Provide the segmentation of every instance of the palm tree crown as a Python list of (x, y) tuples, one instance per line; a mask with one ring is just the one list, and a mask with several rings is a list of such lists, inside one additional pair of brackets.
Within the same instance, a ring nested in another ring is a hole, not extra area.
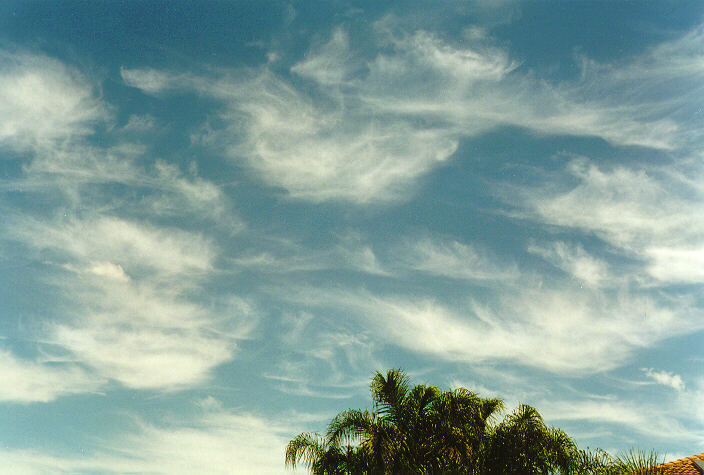
[(338, 414), (330, 422), (325, 434), (302, 433), (289, 442), (286, 450), (285, 465), (296, 468), (297, 462), (307, 466), (313, 474), (389, 474), (393, 473), (464, 474), (520, 474), (551, 473), (574, 474), (598, 473), (602, 474), (627, 473), (629, 467), (639, 468), (645, 464), (636, 465), (622, 458), (613, 458), (604, 451), (579, 450), (573, 440), (562, 430), (547, 426), (537, 410), (527, 405), (521, 405), (497, 424), (493, 421), (503, 408), (503, 402), (496, 398), (483, 398), (465, 388), (442, 391), (438, 387), (419, 384), (410, 388), (408, 376), (401, 370), (391, 369), (385, 375), (378, 372), (372, 377), (370, 387), (374, 410), (349, 409)]
[[(325, 436), (314, 434), (301, 434), (289, 443), (286, 454), (286, 464), (295, 467), (297, 461), (309, 466), (314, 473), (340, 473), (341, 467), (352, 464), (343, 461), (347, 458), (364, 459), (364, 463), (356, 463), (356, 467), (362, 468), (361, 472), (392, 473), (415, 471), (438, 473), (458, 467), (477, 465), (489, 420), (503, 405), (499, 399), (485, 399), (464, 388), (444, 392), (435, 386), (417, 385), (411, 388), (406, 374), (402, 370), (393, 369), (384, 374), (377, 372), (372, 379), (370, 386), (374, 411), (365, 411), (352, 409), (341, 412), (331, 420)], [(359, 444), (354, 449), (345, 449), (353, 440)], [(358, 473), (352, 469), (348, 473)]]

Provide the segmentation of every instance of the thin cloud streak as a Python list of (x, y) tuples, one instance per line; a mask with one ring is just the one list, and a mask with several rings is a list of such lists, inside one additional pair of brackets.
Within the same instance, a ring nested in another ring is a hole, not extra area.
[[(573, 421), (596, 423), (603, 423), (623, 427), (627, 427), (631, 430), (652, 437), (660, 439), (667, 438), (686, 443), (700, 443), (704, 438), (704, 433), (684, 427), (679, 420), (648, 405), (635, 405), (621, 401), (613, 401), (567, 400), (565, 401), (545, 401), (543, 405), (545, 418), (549, 420), (562, 422)], [(663, 432), (664, 427), (669, 429)]]
[(414, 270), (436, 276), (479, 281), (493, 281), (512, 280), (519, 277), (519, 272), (515, 263), (499, 263), (495, 256), (490, 256), (486, 250), (478, 250), (476, 245), (462, 243), (456, 240), (433, 237), (427, 237), (414, 240), (409, 239), (402, 255), (402, 261), (409, 267)]
[(280, 474), (284, 469), (282, 455), (291, 433), (301, 430), (301, 421), (318, 418), (307, 414), (285, 415), (276, 419), (259, 416), (240, 411), (222, 408), (216, 400), (210, 397), (201, 401), (201, 409), (195, 417), (181, 418), (178, 423), (158, 425), (137, 421), (137, 427), (130, 433), (114, 435), (100, 449), (73, 457), (69, 455), (59, 456), (38, 450), (26, 450), (6, 449), (0, 450), (4, 469), (20, 474), (53, 473), (81, 473), (98, 471), (102, 473), (151, 473), (155, 474), (194, 473), (231, 474), (234, 467), (239, 474)]
[[(474, 363), (486, 361), (507, 361), (560, 374), (587, 374), (614, 369), (626, 363), (637, 349), (651, 346), (668, 337), (692, 331), (691, 323), (698, 312), (684, 305), (675, 308), (672, 301), (666, 307), (652, 297), (623, 291), (617, 293), (575, 288), (552, 289), (543, 287), (538, 289), (525, 288), (521, 289), (509, 288), (500, 291), (495, 304), (482, 304), (469, 300), (463, 310), (454, 309), (432, 299), (389, 295), (376, 295), (367, 291), (316, 289), (300, 289), (281, 298), (307, 305), (329, 307), (354, 316), (377, 335), (383, 335), (385, 341), (419, 353), (431, 355), (447, 361)], [(680, 323), (689, 321), (686, 331)]]

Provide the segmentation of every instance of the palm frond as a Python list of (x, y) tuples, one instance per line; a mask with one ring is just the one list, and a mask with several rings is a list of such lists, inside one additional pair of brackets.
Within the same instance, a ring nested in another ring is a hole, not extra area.
[(414, 405), (414, 410), (419, 414), (423, 414), (431, 407), (441, 394), (441, 392), (436, 386), (416, 385), (412, 390), (408, 398), (410, 403)]
[(403, 405), (409, 391), (409, 381), (407, 375), (400, 369), (389, 369), (385, 377), (382, 373), (377, 372), (371, 381), (370, 387), (373, 399), (375, 404), (378, 408), (380, 414), (389, 417), (394, 420), (401, 416)]
[(355, 409), (350, 409), (340, 413), (333, 418), (328, 426), (326, 434), (326, 438), (329, 444), (340, 444), (344, 438), (360, 438), (371, 430), (376, 421), (376, 416), (368, 411), (363, 411)]
[(656, 473), (652, 468), (664, 462), (664, 457), (662, 458), (653, 450), (647, 451), (632, 448), (627, 451), (617, 454), (614, 464), (614, 467), (623, 473), (635, 473), (642, 471), (642, 473)]
[(295, 469), (297, 463), (300, 462), (304, 465), (311, 466), (323, 457), (327, 449), (323, 439), (319, 434), (313, 433), (302, 433), (289, 442), (286, 449), (285, 460), (285, 465)]

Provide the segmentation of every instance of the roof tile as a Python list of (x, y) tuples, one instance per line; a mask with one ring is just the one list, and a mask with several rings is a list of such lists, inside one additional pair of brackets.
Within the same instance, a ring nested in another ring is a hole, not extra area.
[(652, 474), (675, 475), (702, 475), (703, 472), (697, 467), (694, 461), (704, 461), (704, 453), (702, 453), (659, 465), (650, 469), (636, 472), (634, 473), (640, 475)]

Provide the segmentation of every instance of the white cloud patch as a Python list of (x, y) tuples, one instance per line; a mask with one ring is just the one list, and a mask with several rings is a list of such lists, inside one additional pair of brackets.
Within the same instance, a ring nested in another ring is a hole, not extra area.
[(134, 115), (134, 114), (129, 117), (128, 122), (120, 129), (124, 132), (143, 133), (151, 131), (156, 128), (156, 122), (155, 118), (150, 115)]
[(127, 282), (129, 280), (129, 276), (125, 272), (122, 266), (108, 262), (93, 262), (88, 270), (91, 274), (123, 282)]
[(650, 262), (648, 272), (655, 278), (660, 281), (669, 282), (684, 282), (699, 283), (704, 282), (704, 237), (702, 240), (691, 247), (676, 247), (672, 248), (664, 247), (650, 247), (645, 250), (645, 256)]
[(211, 271), (216, 251), (211, 242), (196, 234), (103, 216), (92, 219), (71, 219), (40, 222), (27, 219), (11, 223), (9, 234), (34, 249), (50, 253), (69, 273), (57, 277), (50, 282), (64, 293), (65, 320), (46, 323), (47, 332), (42, 339), (66, 350), (83, 364), (92, 368), (103, 378), (111, 378), (130, 388), (178, 389), (205, 381), (213, 368), (233, 357), (237, 339), (245, 337), (256, 323), (256, 312), (248, 302), (234, 297), (215, 299), (206, 306), (190, 296)]
[[(30, 152), (23, 167), (24, 177), (0, 184), (1, 188), (15, 191), (46, 192), (59, 191), (78, 208), (87, 195), (95, 200), (97, 194), (107, 200), (116, 198), (104, 190), (95, 190), (97, 186), (117, 183), (140, 189), (146, 197), (142, 206), (150, 206), (153, 213), (173, 214), (176, 209), (216, 220), (236, 230), (242, 225), (229, 208), (225, 194), (211, 182), (194, 175), (186, 176), (175, 167), (158, 161), (151, 167), (143, 164), (147, 146), (124, 140), (125, 132), (144, 132), (154, 127), (154, 119), (149, 116), (131, 116), (125, 128), (115, 128), (110, 106), (104, 103), (99, 96), (99, 85), (91, 81), (77, 70), (57, 60), (42, 56), (0, 51), (0, 143), (22, 152)], [(124, 139), (117, 141), (108, 140), (109, 146), (89, 145), (89, 137), (100, 123), (106, 124), (110, 131)]]
[[(234, 160), (243, 161), (266, 183), (286, 190), (291, 197), (313, 201), (343, 200), (361, 204), (405, 198), (419, 179), (455, 153), (460, 138), (475, 136), (501, 125), (516, 125), (539, 133), (599, 136), (617, 145), (635, 145), (672, 150), (690, 143), (695, 134), (681, 115), (665, 113), (686, 104), (679, 95), (648, 102), (638, 95), (664, 88), (671, 81), (687, 81), (682, 71), (699, 71), (698, 60), (679, 53), (675, 62), (661, 51), (676, 47), (677, 41), (646, 52), (627, 63), (601, 66), (585, 60), (582, 79), (550, 85), (519, 67), (506, 50), (493, 44), (485, 34), (468, 35), (463, 45), (454, 44), (428, 31), (401, 32), (380, 22), (372, 36), (385, 49), (370, 59), (360, 54), (346, 30), (334, 29), (330, 41), (311, 49), (301, 61), (293, 65), (290, 72), (310, 81), (311, 91), (280, 78), (265, 68), (253, 73), (236, 72), (226, 77), (203, 77), (162, 72), (149, 69), (122, 70), (123, 81), (150, 94), (176, 88), (195, 89), (198, 93), (222, 99), (228, 110), (221, 115), (227, 125), (221, 129), (206, 127), (198, 140), (223, 148)], [(631, 85), (640, 79), (648, 83), (643, 90), (634, 94)], [(694, 33), (678, 41), (698, 44), (701, 35)], [(656, 78), (650, 71), (660, 70)]]
[(354, 56), (349, 47), (349, 36), (345, 30), (338, 28), (333, 32), (329, 41), (308, 53), (303, 60), (292, 66), (291, 71), (299, 76), (309, 79), (326, 86), (338, 86), (352, 81), (355, 73), (360, 74), (363, 67), (362, 62)]
[[(23, 153), (22, 177), (1, 184), (3, 190), (47, 196), (41, 212), (9, 212), (2, 231), (3, 239), (20, 243), (29, 251), (28, 256), (46, 267), (42, 283), (54, 286), (61, 296), (51, 316), (37, 330), (36, 340), (57, 346), (75, 361), (75, 365), (26, 362), (3, 353), (3, 365), (15, 388), (4, 390), (3, 400), (48, 401), (64, 394), (92, 391), (110, 378), (130, 388), (179, 389), (206, 381), (214, 367), (233, 358), (239, 338), (245, 337), (256, 323), (256, 312), (248, 302), (227, 294), (202, 303), (197, 297), (203, 283), (213, 273), (218, 249), (211, 238), (173, 226), (161, 226), (155, 218), (178, 217), (210, 220), (233, 231), (241, 230), (241, 222), (234, 214), (223, 191), (214, 183), (198, 176), (195, 166), (184, 174), (179, 167), (147, 156), (148, 147), (125, 139), (154, 128), (154, 119), (149, 116), (131, 116), (125, 128), (116, 127), (107, 107), (98, 97), (98, 86), (72, 68), (47, 57), (0, 52), (0, 143)], [(89, 137), (100, 122), (107, 124), (107, 145), (91, 144)], [(132, 77), (134, 81), (150, 81), (155, 91), (157, 76)], [(122, 217), (108, 215), (114, 209), (122, 210)], [(124, 192), (115, 194), (115, 184)]]
[(209, 378), (212, 368), (233, 358), (237, 339), (246, 336), (255, 321), (252, 310), (245, 302), (232, 301), (213, 309), (201, 306), (166, 288), (153, 288), (147, 284), (140, 285), (106, 282), (92, 285), (77, 281), (74, 287), (65, 283), (63, 289), (70, 292), (74, 301), (76, 318), (70, 323), (53, 324), (46, 338), (52, 343), (65, 349), (103, 376), (113, 379), (130, 388), (150, 388), (177, 389), (201, 383)]
[(309, 272), (329, 270), (348, 270), (375, 275), (390, 275), (378, 258), (375, 252), (359, 233), (349, 231), (338, 234), (335, 245), (322, 249), (313, 249), (305, 247), (298, 243), (285, 239), (277, 239), (270, 236), (259, 241), (260, 247), (254, 251), (248, 250), (230, 260), (234, 268), (253, 270), (257, 272), (283, 274), (297, 272)]
[(237, 231), (242, 230), (243, 224), (230, 205), (227, 197), (220, 187), (211, 181), (199, 177), (195, 169), (184, 174), (178, 166), (157, 159), (151, 166), (139, 165), (138, 161), (145, 158), (146, 147), (134, 143), (122, 142), (107, 148), (100, 148), (81, 143), (68, 142), (37, 150), (29, 163), (24, 168), (25, 176), (3, 186), (15, 190), (38, 192), (57, 191), (67, 196), (75, 207), (80, 207), (83, 200), (105, 201), (111, 204), (121, 199), (98, 187), (113, 184), (125, 185), (136, 191), (142, 196), (141, 201), (134, 204), (143, 212), (157, 216), (190, 215), (200, 218), (206, 218)]
[(0, 401), (7, 402), (29, 403), (38, 402), (50, 402), (61, 396), (71, 394), (97, 391), (104, 383), (103, 379), (74, 364), (66, 363), (43, 363), (22, 359), (5, 350), (0, 349), (0, 372), (2, 376), (2, 383), (0, 383)]
[(699, 25), (681, 37), (657, 45), (631, 60), (611, 65), (603, 65), (584, 59), (583, 64), (583, 82), (594, 95), (601, 96), (603, 102), (615, 101), (623, 111), (636, 114), (648, 123), (659, 123), (663, 127), (659, 130), (647, 128), (643, 132), (660, 133), (651, 137), (654, 142), (660, 141), (665, 147), (684, 148), (691, 151), (699, 149), (703, 135), (695, 117), (702, 108), (704, 69), (704, 25)]
[[(578, 182), (575, 186), (552, 189), (525, 188), (519, 194), (519, 201), (530, 217), (551, 224), (579, 229), (593, 233), (614, 246), (620, 247), (644, 261), (647, 273), (660, 282), (702, 282), (701, 250), (704, 246), (704, 213), (700, 191), (689, 184), (687, 179), (675, 172), (666, 173), (654, 167), (637, 170), (619, 166), (608, 170), (601, 169), (584, 159), (572, 160), (567, 167), (568, 174)], [(565, 252), (561, 262), (576, 271), (576, 255), (570, 257)], [(588, 272), (597, 271), (593, 262), (582, 271)], [(568, 265), (565, 259), (574, 261)]]
[[(369, 79), (363, 86), (362, 99), (383, 110), (441, 121), (461, 136), (472, 136), (499, 125), (517, 125), (540, 133), (597, 136), (619, 145), (637, 145), (667, 149), (676, 147), (678, 123), (662, 115), (656, 116), (640, 104), (627, 104), (618, 97), (629, 89), (605, 71), (594, 80), (607, 91), (611, 102), (604, 101), (605, 92), (594, 94), (594, 84), (585, 79), (551, 84), (540, 80), (510, 59), (507, 51), (495, 46), (484, 36), (470, 35), (461, 47), (449, 44), (435, 35), (425, 32), (410, 34), (395, 32), (391, 35), (397, 50), (394, 55), (380, 55), (371, 63)], [(402, 80), (407, 87), (394, 88)], [(620, 107), (612, 106), (616, 100)]]
[(362, 236), (357, 233), (350, 232), (339, 237), (339, 243), (332, 251), (332, 260), (338, 262), (343, 267), (349, 268), (370, 274), (383, 275), (388, 275), (388, 273), (379, 261), (372, 247), (363, 240)]
[(416, 270), (433, 275), (458, 279), (479, 280), (509, 280), (518, 277), (518, 270), (515, 264), (511, 263), (500, 264), (497, 258), (491, 255), (485, 250), (480, 250), (474, 245), (464, 244), (453, 239), (430, 238), (422, 238), (413, 242), (409, 241), (406, 247), (403, 258), (407, 266)]
[(245, 474), (279, 474), (284, 472), (284, 456), (286, 443), (301, 431), (301, 421), (317, 417), (306, 414), (287, 415), (276, 419), (262, 417), (247, 413), (223, 408), (212, 397), (202, 401), (201, 410), (195, 417), (178, 416), (179, 423), (164, 425), (140, 423), (133, 433), (116, 436), (108, 440), (106, 446), (94, 452), (86, 452), (78, 456), (59, 456), (33, 449), (0, 449), (3, 469), (16, 474), (101, 472), (99, 473), (139, 473), (162, 474), (188, 473), (229, 474), (235, 472)]
[(151, 69), (130, 70), (123, 67), (120, 70), (121, 76), (125, 84), (142, 90), (151, 93), (157, 93), (169, 87), (172, 78), (168, 74)]
[(329, 109), (312, 105), (309, 99), (270, 75), (266, 75), (250, 86), (245, 99), (236, 105), (245, 115), (246, 135), (242, 143), (230, 148), (232, 156), (245, 156), (249, 165), (264, 179), (271, 184), (285, 188), (292, 197), (316, 201), (340, 199), (361, 203), (380, 200), (392, 200), (405, 196), (409, 184), (454, 153), (457, 146), (456, 140), (444, 130), (429, 128), (420, 129), (410, 121), (383, 117), (376, 118), (358, 114), (363, 111), (340, 109)]
[(528, 246), (528, 251), (540, 256), (550, 263), (566, 272), (575, 278), (588, 285), (594, 286), (598, 286), (609, 280), (610, 276), (609, 267), (606, 261), (596, 258), (585, 251), (581, 245), (575, 245), (560, 241), (545, 246), (541, 246), (534, 243)]
[(143, 199), (142, 206), (158, 216), (166, 216), (183, 215), (186, 211), (198, 217), (205, 216), (215, 222), (228, 227), (231, 231), (236, 232), (242, 230), (244, 225), (229, 204), (229, 200), (221, 188), (211, 181), (198, 177), (195, 168), (186, 175), (176, 166), (160, 160), (154, 164), (154, 174), (148, 185), (159, 191)]
[[(546, 420), (563, 422), (568, 421), (578, 421), (584, 423), (596, 424), (605, 423), (626, 427), (630, 430), (659, 439), (674, 439), (682, 442), (697, 443), (701, 442), (703, 434), (699, 431), (692, 430), (684, 426), (675, 418), (661, 408), (643, 404), (637, 404), (616, 400), (594, 400), (585, 399), (579, 400), (546, 401), (539, 406)], [(667, 427), (668, 431), (663, 431), (663, 427)]]
[(577, 288), (555, 289), (507, 289), (499, 295), (498, 304), (492, 305), (469, 302), (466, 310), (456, 310), (430, 299), (390, 296), (378, 296), (365, 292), (321, 291), (303, 291), (288, 298), (311, 305), (331, 306), (339, 311), (352, 313), (387, 341), (416, 352), (432, 355), (450, 361), (476, 362), (489, 361), (509, 361), (558, 373), (588, 373), (606, 371), (626, 363), (637, 349), (650, 346), (667, 337), (693, 331), (692, 311), (685, 306), (679, 307), (670, 302), (666, 307), (650, 297), (622, 292), (617, 294)]
[(145, 148), (140, 145), (132, 143), (121, 143), (105, 149), (90, 146), (84, 143), (66, 142), (36, 150), (32, 160), (24, 167), (25, 175), (24, 180), (16, 180), (16, 186), (26, 190), (66, 187), (73, 190), (82, 185), (116, 183), (144, 184), (146, 174), (134, 165), (134, 160), (144, 154)]
[(611, 170), (603, 170), (583, 159), (571, 161), (567, 168), (568, 173), (577, 180), (578, 185), (567, 191), (526, 196), (528, 203), (537, 215), (549, 223), (592, 230), (614, 244), (627, 247), (647, 245), (654, 240), (665, 239), (682, 231), (697, 232), (690, 227), (701, 219), (701, 213), (684, 213), (682, 207), (687, 202), (672, 195), (668, 187), (642, 170), (634, 170), (623, 167), (617, 167)]
[(280, 391), (290, 394), (304, 395), (321, 398), (350, 398), (354, 393), (367, 394), (369, 373), (384, 366), (374, 355), (374, 351), (377, 346), (367, 331), (348, 328), (343, 328), (332, 331), (318, 327), (313, 327), (303, 335), (283, 339), (295, 356), (290, 360), (278, 365), (264, 376), (280, 383), (275, 386)]
[(114, 265), (121, 266), (122, 270), (149, 271), (163, 276), (185, 274), (193, 275), (211, 270), (216, 251), (212, 243), (199, 235), (176, 229), (160, 228), (147, 224), (114, 217), (103, 216), (92, 219), (80, 219), (67, 218), (64, 222), (57, 220), (53, 223), (30, 219), (22, 219), (10, 224), (8, 233), (12, 237), (25, 242), (34, 248), (53, 250), (63, 258), (75, 259), (79, 261), (95, 261), (110, 262)]
[(655, 382), (662, 385), (670, 387), (679, 392), (684, 391), (685, 385), (680, 375), (679, 375), (665, 371), (658, 371), (654, 369), (650, 368), (644, 368), (643, 371), (647, 377), (651, 379)]
[(0, 52), (0, 124), (0, 144), (4, 143), (20, 150), (48, 146), (54, 142), (68, 140), (92, 133), (94, 124), (107, 119), (107, 109), (98, 98), (94, 86), (77, 71), (51, 58), (26, 54), (13, 54), (6, 52)]

